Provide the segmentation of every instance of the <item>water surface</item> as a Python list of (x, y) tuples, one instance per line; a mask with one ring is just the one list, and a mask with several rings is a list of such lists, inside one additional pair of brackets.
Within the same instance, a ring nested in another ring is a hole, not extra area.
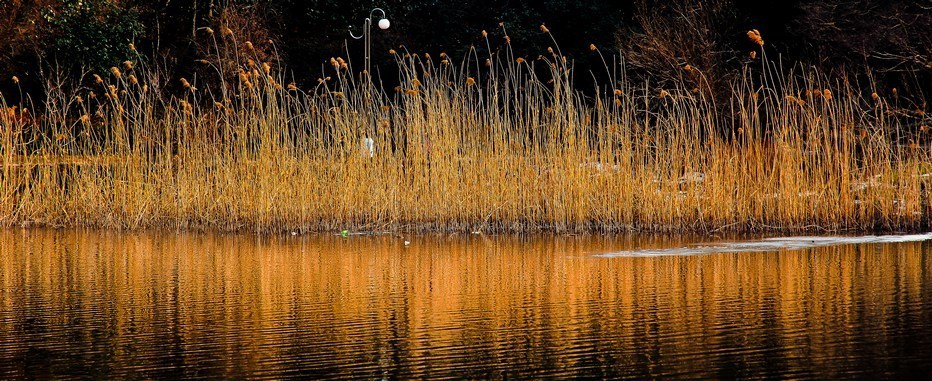
[[(0, 379), (31, 378), (395, 378), (661, 377), (676, 378), (905, 378), (932, 373), (932, 242), (921, 239), (864, 239), (823, 244), (774, 244), (772, 239), (746, 241), (649, 237), (552, 237), (510, 236), (346, 237), (325, 236), (269, 237), (183, 233), (124, 233), (70, 230), (0, 230)], [(689, 253), (682, 248), (726, 247)]]

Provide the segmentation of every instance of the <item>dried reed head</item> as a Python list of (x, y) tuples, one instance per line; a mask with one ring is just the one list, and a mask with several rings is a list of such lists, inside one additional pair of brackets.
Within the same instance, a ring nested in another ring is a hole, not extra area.
[(764, 41), (761, 36), (760, 32), (757, 29), (753, 29), (747, 32), (747, 34), (748, 38), (754, 43), (762, 47), (764, 46)]

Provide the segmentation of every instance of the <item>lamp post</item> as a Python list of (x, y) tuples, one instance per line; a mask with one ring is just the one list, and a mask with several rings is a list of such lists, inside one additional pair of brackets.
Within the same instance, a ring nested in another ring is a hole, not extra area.
[(365, 69), (367, 74), (371, 76), (371, 30), (372, 20), (375, 13), (376, 12), (382, 13), (377, 25), (383, 30), (390, 28), (390, 22), (386, 17), (386, 13), (380, 8), (375, 8), (370, 11), (370, 15), (365, 19), (361, 36), (356, 36), (350, 28), (349, 32), (351, 37), (357, 40), (364, 39), (365, 49)]

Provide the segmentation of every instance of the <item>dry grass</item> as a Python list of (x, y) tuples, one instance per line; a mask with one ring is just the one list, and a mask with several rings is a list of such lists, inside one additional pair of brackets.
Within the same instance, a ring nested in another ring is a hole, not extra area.
[[(762, 56), (762, 74), (744, 74), (729, 105), (718, 105), (694, 89), (659, 89), (612, 76), (597, 99), (587, 99), (573, 88), (571, 68), (557, 49), (537, 59), (513, 57), (507, 44), (501, 55), (429, 58), (396, 51), (403, 85), (393, 91), (373, 86), (338, 59), (318, 85), (308, 90), (285, 84), (281, 71), (243, 55), (212, 64), (222, 78), (234, 78), (213, 90), (199, 89), (194, 80), (172, 81), (185, 89), (184, 96), (164, 98), (161, 89), (169, 83), (140, 59), (116, 69), (89, 87), (67, 93), (51, 85), (44, 110), (38, 117), (5, 104), (0, 121), (0, 225), (90, 226), (124, 228), (164, 227), (263, 231), (378, 230), (505, 231), (697, 231), (918, 229), (925, 223), (923, 183), (929, 168), (930, 147), (910, 143), (882, 97), (873, 98), (840, 82), (826, 83), (818, 74), (780, 73)], [(606, 67), (606, 72), (624, 73), (623, 67)]]

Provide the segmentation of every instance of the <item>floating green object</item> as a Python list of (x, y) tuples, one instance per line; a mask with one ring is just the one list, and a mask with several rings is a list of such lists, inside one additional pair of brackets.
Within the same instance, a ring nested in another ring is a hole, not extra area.
[(340, 234), (345, 237), (348, 236), (349, 232), (348, 230), (342, 230)]

